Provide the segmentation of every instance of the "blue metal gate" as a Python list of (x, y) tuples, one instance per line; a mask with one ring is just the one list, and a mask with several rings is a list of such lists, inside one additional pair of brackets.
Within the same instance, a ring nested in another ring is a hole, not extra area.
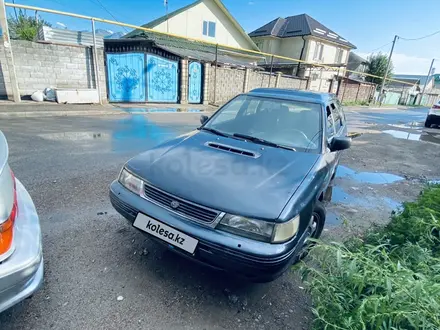
[(122, 54), (107, 54), (107, 62), (108, 82), (109, 98), (110, 102), (146, 102), (145, 83), (145, 75), (144, 71), (145, 65), (145, 57), (143, 53), (126, 53)]
[(147, 54), (147, 79), (148, 101), (153, 102), (168, 102), (177, 103), (178, 85), (177, 62), (168, 60), (164, 58)]
[(189, 68), (188, 73), (189, 73), (188, 92), (188, 102), (191, 103), (201, 103), (202, 76), (201, 65), (200, 63), (196, 62), (192, 62), (189, 64)]

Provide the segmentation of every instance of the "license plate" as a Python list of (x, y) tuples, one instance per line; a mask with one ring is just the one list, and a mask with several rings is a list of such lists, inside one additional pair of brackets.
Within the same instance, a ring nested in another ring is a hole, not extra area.
[(147, 216), (139, 212), (133, 224), (133, 226), (154, 236), (168, 243), (178, 247), (192, 254), (193, 254), (198, 243), (197, 240), (165, 224)]

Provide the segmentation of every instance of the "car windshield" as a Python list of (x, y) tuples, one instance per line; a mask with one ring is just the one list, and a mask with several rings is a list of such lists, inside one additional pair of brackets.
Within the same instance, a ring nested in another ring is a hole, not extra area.
[(321, 105), (316, 103), (304, 102), (271, 98), (251, 96), (247, 95), (240, 95), (232, 100), (228, 103), (208, 121), (204, 128), (214, 131), (220, 134), (225, 134), (249, 140), (258, 143), (271, 143), (275, 146), (290, 148), (297, 151), (319, 152), (321, 144)]

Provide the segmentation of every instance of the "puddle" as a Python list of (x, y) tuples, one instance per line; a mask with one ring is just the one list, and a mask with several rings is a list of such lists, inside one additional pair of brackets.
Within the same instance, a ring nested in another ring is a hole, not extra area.
[(387, 206), (388, 205), (392, 210), (399, 210), (402, 205), (402, 203), (396, 201), (388, 197), (384, 197), (383, 200)]
[(117, 121), (116, 126), (111, 136), (112, 150), (117, 151), (145, 150), (151, 147), (174, 137), (178, 134), (173, 130), (156, 124), (148, 120), (148, 118), (142, 115), (133, 115), (128, 118)]
[(38, 136), (44, 139), (58, 141), (82, 141), (98, 139), (108, 139), (111, 135), (106, 133), (86, 132), (63, 132), (61, 133), (50, 133), (38, 134)]
[(439, 130), (438, 134), (432, 133), (411, 133), (403, 131), (393, 130), (385, 130), (382, 132), (390, 135), (396, 138), (408, 140), (419, 141), (430, 142), (438, 144), (440, 144), (440, 132)]
[(415, 129), (420, 128), (416, 131), (422, 131), (419, 129), (423, 128), (423, 123), (421, 122), (408, 122), (410, 123), (400, 124), (387, 124), (390, 126), (398, 128), (409, 129)]
[(325, 225), (330, 226), (335, 226), (340, 225), (342, 221), (341, 220), (340, 216), (337, 215), (337, 214), (332, 211), (328, 211), (326, 215)]
[(388, 211), (394, 211), (398, 212), (401, 208), (402, 204), (391, 198), (387, 197), (366, 196), (362, 195), (361, 197), (355, 196), (346, 191), (340, 187), (336, 186), (332, 188), (332, 193), (331, 204), (338, 204), (343, 207), (343, 213), (338, 207), (334, 208), (330, 208), (326, 216), (326, 224), (333, 226), (340, 226), (343, 222), (344, 218), (348, 217), (349, 218), (355, 214), (361, 209), (367, 210), (369, 213), (373, 209)]
[(345, 204), (355, 205), (364, 207), (368, 207), (370, 204), (369, 202), (363, 199), (354, 196), (349, 194), (341, 188), (339, 187), (333, 187), (332, 195), (332, 199), (330, 200), (334, 203)]
[(396, 138), (409, 140), (418, 141), (420, 140), (421, 134), (410, 133), (402, 131), (392, 130), (385, 130), (382, 132), (391, 135)]
[(393, 174), (385, 173), (363, 172), (357, 172), (345, 166), (339, 165), (337, 171), (336, 176), (342, 178), (348, 178), (362, 183), (377, 184), (387, 184), (402, 180), (405, 178)]
[(132, 107), (119, 107), (121, 110), (132, 114), (149, 113), (173, 113), (188, 112), (195, 113), (199, 112), (203, 112), (203, 110), (190, 108), (189, 109), (181, 108), (152, 108)]

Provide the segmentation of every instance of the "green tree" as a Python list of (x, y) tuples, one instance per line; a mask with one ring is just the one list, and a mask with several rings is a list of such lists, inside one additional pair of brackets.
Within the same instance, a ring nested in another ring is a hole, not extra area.
[[(374, 75), (381, 77), (384, 77), (386, 69), (388, 62), (388, 56), (385, 54), (380, 53), (376, 54), (373, 54), (367, 58), (369, 63), (367, 68), (366, 73)], [(380, 85), (382, 82), (383, 78), (378, 78), (366, 76), (366, 81), (374, 83)], [(393, 65), (391, 61), (388, 73), (386, 78), (391, 78), (393, 74)]]
[(51, 24), (44, 20), (39, 18), (38, 20), (33, 16), (27, 16), (25, 11), (20, 10), (15, 16), (11, 15), (8, 19), (8, 23), (10, 35), (11, 39), (18, 39), (32, 41), (36, 38), (39, 28), (43, 26), (51, 26)]

